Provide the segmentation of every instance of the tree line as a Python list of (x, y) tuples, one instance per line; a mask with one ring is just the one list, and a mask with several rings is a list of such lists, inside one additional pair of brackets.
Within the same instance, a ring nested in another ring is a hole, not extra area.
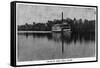
[(70, 18), (66, 18), (68, 19), (63, 19), (63, 22), (62, 21), (62, 20), (55, 19), (52, 21), (49, 20), (45, 23), (40, 23), (42, 22), (38, 23), (34, 22), (31, 24), (26, 23), (23, 25), (18, 25), (18, 31), (51, 31), (52, 30), (52, 26), (54, 26), (56, 24), (61, 24), (64, 22), (69, 24), (71, 28), (72, 32), (95, 32), (95, 20), (91, 20), (83, 19), (85, 20), (79, 19), (75, 19), (77, 18), (72, 19)]

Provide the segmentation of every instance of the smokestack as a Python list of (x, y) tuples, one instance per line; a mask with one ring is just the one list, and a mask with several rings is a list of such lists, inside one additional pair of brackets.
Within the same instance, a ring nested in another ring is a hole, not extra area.
[(62, 22), (63, 20), (63, 11), (62, 13)]

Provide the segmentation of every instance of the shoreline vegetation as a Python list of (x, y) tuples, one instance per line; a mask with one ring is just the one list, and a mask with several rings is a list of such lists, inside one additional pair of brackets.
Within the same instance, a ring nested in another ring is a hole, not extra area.
[(72, 32), (79, 33), (95, 33), (95, 20), (91, 20), (83, 19), (85, 20), (79, 19), (77, 20), (76, 18), (72, 19), (70, 18), (66, 18), (68, 19), (63, 19), (63, 22), (61, 18), (61, 20), (55, 19), (52, 21), (49, 20), (45, 23), (42, 22), (38, 23), (34, 22), (31, 24), (26, 23), (23, 25), (18, 25), (18, 31), (19, 33), (23, 32), (27, 32), (32, 33), (33, 32), (42, 33), (46, 33), (46, 32), (50, 33), (52, 31), (52, 27), (56, 24), (62, 24), (64, 23), (62, 22), (67, 23), (70, 25), (71, 29)]

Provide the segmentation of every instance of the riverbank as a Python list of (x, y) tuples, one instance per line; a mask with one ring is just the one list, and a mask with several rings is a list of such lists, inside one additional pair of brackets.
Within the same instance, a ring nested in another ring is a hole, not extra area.
[[(52, 31), (17, 31), (17, 33), (52, 33)], [(78, 31), (80, 32), (75, 31), (77, 32), (73, 31), (72, 32), (72, 33), (77, 34), (95, 34), (95, 32), (94, 31), (86, 32), (82, 31), (84, 32), (80, 31), (82, 32)]]
[(53, 31), (19, 31), (16, 33), (51, 33)]

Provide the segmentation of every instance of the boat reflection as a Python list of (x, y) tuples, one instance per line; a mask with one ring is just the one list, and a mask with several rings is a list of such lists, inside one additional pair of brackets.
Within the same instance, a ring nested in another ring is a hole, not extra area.
[(77, 43), (75, 42), (80, 41), (80, 43), (85, 42), (94, 41), (95, 39), (95, 33), (84, 33), (86, 34), (82, 33), (73, 33), (67, 34), (69, 33), (66, 34), (62, 33), (64, 34), (61, 33), (53, 32), (51, 33), (17, 33), (20, 35), (25, 35), (27, 39), (29, 35), (30, 36), (33, 36), (33, 38), (44, 38), (44, 37), (48, 39), (49, 40), (54, 40), (56, 42), (60, 42), (64, 41), (64, 43), (69, 44), (72, 42)]
[(93, 33), (84, 33), (86, 34), (82, 33), (81, 34), (79, 33), (72, 33), (68, 35), (67, 34), (63, 35), (61, 33), (57, 33), (54, 32), (50, 33), (18, 33), (18, 41), (19, 39), (18, 44), (19, 44), (18, 47), (18, 55), (19, 61), (23, 61), (36, 60), (42, 60), (46, 59), (45, 60), (49, 59), (70, 58), (86, 57), (94, 56), (95, 54), (95, 34)]

